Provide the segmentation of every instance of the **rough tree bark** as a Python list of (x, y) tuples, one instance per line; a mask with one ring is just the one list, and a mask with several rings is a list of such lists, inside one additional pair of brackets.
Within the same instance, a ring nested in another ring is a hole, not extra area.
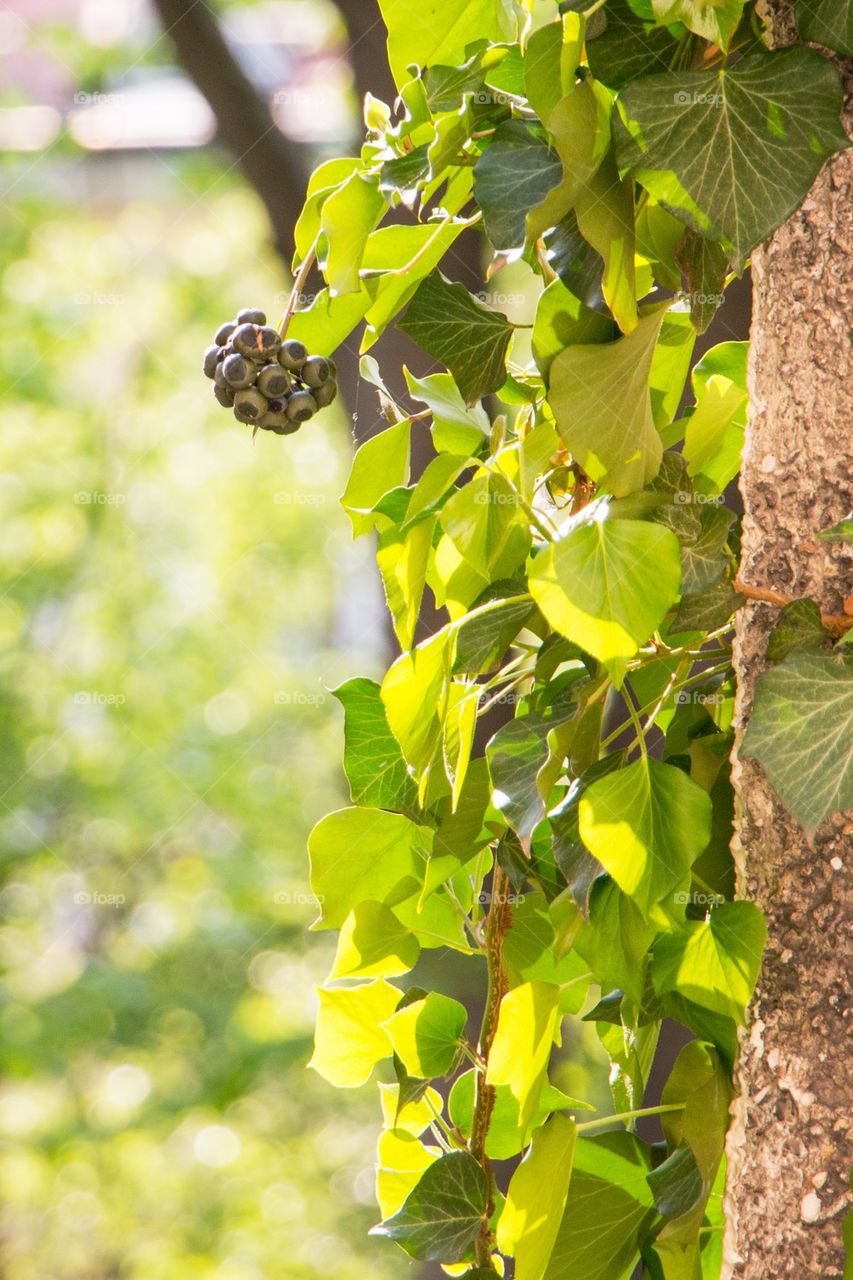
[[(738, 1098), (729, 1135), (723, 1280), (829, 1279), (845, 1274), (840, 1224), (849, 1205), (848, 1177), (853, 1156), (853, 1086), (845, 1037), (845, 999), (849, 1006), (851, 889), (842, 864), (853, 846), (851, 814), (828, 818), (811, 843), (774, 795), (756, 761), (736, 756), (733, 772), (739, 810), (734, 847), (740, 892), (763, 908), (770, 928), (765, 959), (737, 1069)], [(816, 599), (825, 611), (838, 614), (853, 584), (853, 554), (840, 543), (818, 543), (814, 535), (853, 509), (853, 467), (850, 450), (853, 415), (853, 365), (849, 321), (853, 308), (853, 154), (849, 150), (828, 163), (799, 210), (753, 258), (754, 307), (750, 369), (751, 408), (741, 480), (745, 509), (741, 578), (747, 583)], [(757, 604), (740, 611), (735, 652), (739, 686), (737, 714), (738, 739), (748, 722), (756, 681), (765, 664), (766, 640), (778, 614), (772, 606)], [(775, 44), (790, 44), (796, 39), (788, 10), (774, 13)]]

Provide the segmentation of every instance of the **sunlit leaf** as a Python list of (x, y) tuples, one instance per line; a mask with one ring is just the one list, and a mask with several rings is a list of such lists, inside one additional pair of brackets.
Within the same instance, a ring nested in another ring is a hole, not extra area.
[(391, 1054), (391, 1044), (381, 1023), (390, 1017), (400, 998), (400, 990), (381, 979), (353, 987), (318, 987), (319, 1010), (317, 1017), (314, 1052), (309, 1065), (333, 1085), (340, 1088), (357, 1087), (365, 1083), (377, 1063)]

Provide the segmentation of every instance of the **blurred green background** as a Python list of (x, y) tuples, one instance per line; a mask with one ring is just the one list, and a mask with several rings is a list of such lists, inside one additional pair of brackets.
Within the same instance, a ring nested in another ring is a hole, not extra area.
[[(245, 304), (279, 310), (290, 281), (272, 247), (264, 208), (216, 144), (204, 102), (170, 67), (171, 50), (143, 0), (29, 0), (0, 6), (0, 220), (0, 387), (2, 391), (0, 587), (0, 831), (3, 851), (0, 1136), (2, 1280), (271, 1280), (274, 1276), (344, 1280), (412, 1274), (403, 1253), (365, 1234), (372, 1221), (376, 1088), (339, 1096), (303, 1067), (309, 1056), (315, 983), (327, 975), (332, 939), (305, 931), (315, 914), (306, 877), (305, 835), (319, 815), (346, 802), (340, 770), (341, 721), (328, 689), (355, 672), (378, 675), (388, 654), (383, 607), (366, 544), (354, 544), (337, 501), (350, 460), (351, 422), (341, 404), (292, 438), (250, 434), (214, 403), (199, 357), (217, 326)], [(285, 3), (226, 7), (242, 55), (279, 43), (266, 93), (323, 65), (336, 26), (320, 6)], [(339, 109), (293, 126), (312, 156), (348, 149), (355, 99), (337, 55)], [(283, 11), (300, 17), (293, 47), (281, 36)], [(588, 1072), (578, 1065), (565, 1083), (582, 1095)]]

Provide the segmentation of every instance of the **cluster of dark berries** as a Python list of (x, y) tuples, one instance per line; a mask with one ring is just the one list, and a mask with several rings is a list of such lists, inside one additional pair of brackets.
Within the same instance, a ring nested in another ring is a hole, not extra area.
[(255, 309), (241, 310), (235, 320), (222, 325), (204, 356), (203, 372), (213, 380), (215, 397), (221, 405), (232, 408), (238, 421), (283, 435), (291, 434), (321, 409), (331, 404), (337, 396), (336, 368), (332, 361), (318, 355), (310, 355), (303, 344), (294, 340), (282, 340), (276, 329), (267, 325), (265, 312)]

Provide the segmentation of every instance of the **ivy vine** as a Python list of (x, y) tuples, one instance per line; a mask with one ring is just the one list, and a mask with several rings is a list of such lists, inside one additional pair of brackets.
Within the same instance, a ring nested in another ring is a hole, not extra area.
[[(641, 1260), (653, 1280), (698, 1280), (720, 1274), (722, 1156), (738, 1031), (759, 972), (765, 929), (759, 909), (735, 898), (731, 854), (732, 618), (746, 598), (770, 599), (781, 611), (743, 751), (756, 757), (784, 802), (808, 830), (853, 802), (853, 775), (843, 745), (853, 723), (851, 622), (737, 579), (738, 521), (724, 494), (738, 472), (747, 408), (746, 343), (724, 342), (693, 363), (693, 348), (752, 249), (798, 206), (827, 157), (843, 146), (840, 81), (830, 55), (801, 46), (770, 52), (755, 5), (736, 0), (599, 0), (584, 11), (564, 3), (533, 31), (528, 5), (508, 0), (380, 0), (399, 97), (394, 105), (367, 97), (361, 154), (327, 161), (316, 170), (295, 234), (298, 288), (317, 262), (326, 284), (304, 311), (289, 308), (285, 328), (310, 350), (334, 351), (364, 322), (364, 354), (393, 322), (445, 371), (406, 377), (415, 412), (400, 406), (366, 353), (361, 373), (377, 387), (388, 425), (358, 450), (342, 501), (357, 537), (372, 534), (400, 653), (380, 683), (354, 678), (335, 691), (345, 713), (345, 767), (353, 804), (322, 819), (310, 837), (311, 876), (322, 928), (339, 931), (334, 969), (320, 991), (313, 1067), (335, 1086), (360, 1087), (378, 1067), (383, 1128), (378, 1147), (378, 1234), (468, 1280), (511, 1272), (520, 1280), (620, 1280)], [(550, 1083), (548, 1068), (566, 1018), (592, 1021), (610, 1060), (614, 1115), (600, 1116)], [(454, 242), (473, 228), (492, 254), (487, 278), (520, 261), (540, 291), (532, 325), (519, 325), (454, 279)], [(405, 983), (424, 949), (484, 958), (483, 1025), (477, 1030), (459, 1000)], [(643, 1102), (663, 1018), (692, 1031), (654, 1108)], [(849, 53), (842, 0), (824, 0), (806, 14), (803, 36)], [(447, 620), (436, 634), (414, 643), (426, 588)], [(430, 432), (434, 458), (416, 479), (409, 474), (413, 433)], [(659, 1114), (666, 1142), (641, 1141), (636, 1119)], [(497, 703), (513, 712), (484, 743), (480, 725)], [(495, 1176), (494, 1163), (520, 1157), (509, 1179)], [(819, 536), (851, 540), (849, 520)]]

